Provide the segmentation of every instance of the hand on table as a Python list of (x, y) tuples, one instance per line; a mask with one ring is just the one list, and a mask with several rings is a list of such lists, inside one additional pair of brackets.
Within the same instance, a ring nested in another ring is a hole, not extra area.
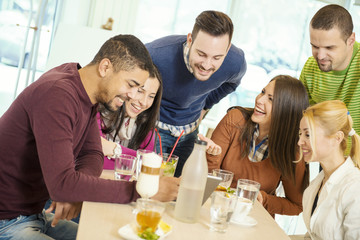
[(171, 177), (161, 176), (160, 178), (159, 189), (156, 195), (151, 198), (164, 202), (176, 200), (177, 196), (180, 182), (180, 178)]
[(57, 202), (53, 201), (50, 207), (44, 212), (49, 213), (50, 213), (54, 210), (55, 210), (55, 214), (53, 220), (51, 224), (52, 227), (55, 227), (60, 219), (65, 219), (70, 220), (78, 216), (80, 213), (82, 206), (82, 202)]
[(198, 136), (200, 140), (207, 142), (207, 151), (206, 151), (207, 153), (215, 156), (221, 154), (222, 150), (220, 146), (216, 144), (210, 139), (206, 137), (199, 133)]

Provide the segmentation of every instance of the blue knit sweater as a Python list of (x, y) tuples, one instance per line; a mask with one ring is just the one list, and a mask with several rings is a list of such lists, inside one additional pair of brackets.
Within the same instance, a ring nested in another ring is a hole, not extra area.
[(241, 79), (246, 71), (246, 62), (244, 56), (244, 52), (240, 49), (232, 45), (221, 67), (206, 81), (200, 81), (195, 78), (193, 74), (189, 72), (184, 62), (183, 49), (183, 45), (186, 41), (186, 35), (173, 35), (158, 39), (146, 45), (154, 62), (159, 69), (162, 75), (164, 88), (160, 110), (160, 121), (169, 124), (176, 126), (182, 126), (196, 121), (199, 117), (202, 109), (210, 109), (213, 105), (217, 103), (224, 97), (235, 90), (240, 83)]

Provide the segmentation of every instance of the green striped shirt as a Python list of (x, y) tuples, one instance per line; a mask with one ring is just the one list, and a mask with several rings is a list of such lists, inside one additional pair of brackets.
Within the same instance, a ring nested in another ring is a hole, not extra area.
[(359, 82), (360, 76), (360, 62), (359, 43), (355, 42), (353, 50), (353, 55), (349, 65), (344, 71), (338, 71), (322, 72), (319, 68), (317, 63), (314, 57), (310, 57), (305, 64), (300, 76), (300, 80), (305, 85), (309, 98), (310, 105), (328, 100), (342, 100), (346, 105), (354, 122), (353, 127), (358, 134), (360, 133), (360, 86)]

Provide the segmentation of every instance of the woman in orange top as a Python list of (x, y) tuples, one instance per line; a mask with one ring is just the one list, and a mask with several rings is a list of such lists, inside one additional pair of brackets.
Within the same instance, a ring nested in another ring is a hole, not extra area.
[[(298, 157), (298, 149), (297, 145), (300, 121), (302, 116), (302, 112), (308, 105), (307, 92), (300, 81), (290, 76), (281, 75), (272, 79), (269, 83), (256, 98), (254, 109), (238, 107), (230, 108), (225, 116), (214, 130), (208, 149), (221, 148), (221, 154), (215, 155), (208, 151), (207, 158), (209, 170), (219, 168), (234, 171), (234, 178), (231, 186), (236, 187), (237, 179), (250, 179), (261, 183), (260, 193), (258, 199), (270, 214), (298, 215), (302, 210), (302, 194), (309, 181), (307, 168), (304, 162), (294, 163)], [(275, 192), (281, 181), (285, 192), (285, 197), (276, 197)]]

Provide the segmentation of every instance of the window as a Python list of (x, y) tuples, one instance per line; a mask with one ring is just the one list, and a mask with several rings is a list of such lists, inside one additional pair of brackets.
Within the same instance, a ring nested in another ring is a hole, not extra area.
[(211, 9), (225, 12), (232, 18), (234, 25), (234, 34), (232, 43), (244, 50), (248, 66), (247, 72), (237, 90), (221, 102), (221, 113), (214, 113), (219, 121), (229, 107), (235, 105), (250, 107), (254, 106), (254, 98), (268, 82), (273, 77), (279, 74), (287, 74), (298, 78), (306, 60), (311, 54), (309, 41), (308, 26), (311, 18), (317, 10), (327, 3), (311, 0), (296, 0), (292, 1), (284, 0), (250, 0), (206, 1), (206, 5), (201, 1), (194, 2), (189, 0), (165, 1), (140, 0), (134, 34), (140, 38), (145, 43), (164, 36), (174, 34), (186, 34), (191, 32), (196, 16), (202, 11)]
[[(2, 76), (0, 80), (0, 100), (2, 104), (0, 106), (0, 117), (6, 109), (7, 109), (17, 93), (18, 93), (25, 87), (34, 80), (38, 78), (44, 69), (46, 64), (48, 55), (57, 0), (42, 1), (38, 0), (10, 0), (8, 1), (0, 1), (0, 69)], [(31, 68), (27, 69), (30, 62)], [(34, 30), (36, 25), (37, 31)]]
[(156, 1), (150, 0), (139, 0), (139, 7), (137, 15), (135, 31), (134, 34), (140, 38), (145, 43), (152, 41), (163, 36), (174, 34), (188, 34), (192, 29), (196, 16), (203, 11), (208, 10), (216, 10), (226, 12), (231, 1), (227, 0), (219, 1), (203, 1), (181, 0), (174, 0), (170, 1), (166, 0), (160, 0)]

